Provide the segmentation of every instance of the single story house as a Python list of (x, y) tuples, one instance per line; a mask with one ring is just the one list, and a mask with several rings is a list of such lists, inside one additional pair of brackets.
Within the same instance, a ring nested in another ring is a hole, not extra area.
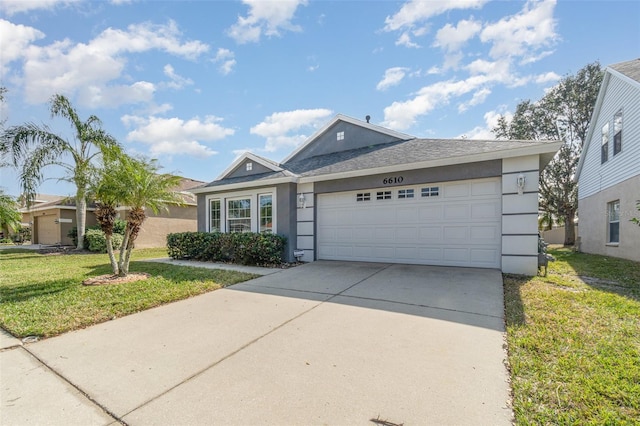
[(606, 68), (577, 170), (578, 192), (578, 203), (580, 250), (584, 252), (625, 258), (640, 261), (640, 227), (631, 222), (631, 218), (640, 216), (636, 206), (640, 199), (640, 58), (615, 64)]
[[(74, 197), (52, 196), (38, 194), (31, 208), (24, 207), (20, 210), (24, 216), (22, 222), (30, 225), (32, 229), (32, 240), (33, 244), (52, 245), (73, 245), (72, 239), (68, 235), (69, 231), (76, 226), (76, 205)], [(166, 237), (169, 233), (193, 231), (197, 229), (197, 215), (196, 198), (188, 190), (202, 185), (206, 182), (183, 178), (175, 190), (181, 194), (185, 202), (184, 206), (170, 205), (168, 211), (160, 211), (156, 214), (150, 210), (146, 210), (147, 218), (143, 224), (135, 244), (137, 248), (162, 247), (166, 246)], [(86, 227), (98, 225), (94, 214), (95, 204), (89, 203), (87, 208)], [(119, 207), (117, 216), (122, 219), (126, 218), (127, 207)]]
[(285, 259), (291, 262), (302, 251), (302, 260), (309, 262), (320, 259), (494, 268), (510, 273), (535, 275), (537, 271), (538, 229), (538, 175), (560, 147), (560, 142), (446, 139), (420, 139), (363, 121), (338, 114), (280, 163), (249, 153), (242, 155), (211, 183), (191, 190), (198, 198), (198, 230), (205, 232), (272, 232), (288, 237)]

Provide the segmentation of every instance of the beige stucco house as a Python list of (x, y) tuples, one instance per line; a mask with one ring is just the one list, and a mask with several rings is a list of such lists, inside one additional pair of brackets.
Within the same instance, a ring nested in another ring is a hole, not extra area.
[[(76, 226), (76, 207), (74, 197), (55, 196), (38, 194), (31, 208), (21, 208), (23, 218), (22, 222), (32, 227), (32, 243), (46, 245), (73, 245), (72, 239), (67, 235), (71, 229)], [(147, 218), (142, 227), (136, 242), (136, 248), (162, 247), (166, 245), (166, 237), (169, 233), (193, 231), (197, 230), (197, 209), (195, 197), (186, 190), (194, 187), (201, 186), (203, 182), (182, 177), (181, 183), (175, 190), (181, 193), (185, 202), (183, 206), (170, 206), (168, 211), (161, 211), (156, 214), (152, 210), (147, 210)], [(96, 206), (90, 203), (87, 209), (86, 227), (90, 227), (97, 224), (94, 212)], [(124, 219), (126, 215), (126, 207), (120, 207), (118, 213), (120, 218)]]
[(590, 127), (577, 170), (578, 190), (578, 204), (580, 249), (585, 252), (624, 258), (640, 261), (640, 228), (629, 220), (633, 217), (640, 217), (636, 205), (640, 200), (640, 58), (608, 66), (606, 70), (596, 103)]

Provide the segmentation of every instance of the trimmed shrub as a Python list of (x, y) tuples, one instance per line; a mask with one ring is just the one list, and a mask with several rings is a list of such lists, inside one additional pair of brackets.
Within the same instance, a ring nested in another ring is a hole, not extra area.
[[(101, 230), (93, 229), (88, 229), (85, 235), (85, 239), (87, 243), (87, 247), (89, 251), (103, 253), (107, 253), (106, 243), (106, 239), (104, 234)], [(112, 236), (112, 243), (114, 250), (118, 250), (122, 244), (124, 237), (120, 234), (114, 233)]]
[[(119, 234), (123, 236), (125, 235), (126, 227), (126, 221), (121, 219), (116, 219), (114, 225), (113, 231), (114, 235)], [(72, 239), (74, 246), (77, 246), (77, 227), (74, 226), (68, 231), (67, 236)], [(85, 240), (84, 244), (85, 248), (89, 246), (89, 242), (86, 238), (86, 233), (90, 230), (101, 230), (100, 225), (93, 225), (93, 226), (85, 228)], [(116, 247), (114, 243), (114, 248)]]
[(178, 259), (185, 258), (203, 261), (214, 261), (229, 262), (247, 265), (278, 265), (282, 263), (282, 256), (286, 241), (285, 237), (271, 234), (251, 233), (216, 233), (194, 232), (173, 233), (167, 236), (168, 253), (171, 258)]

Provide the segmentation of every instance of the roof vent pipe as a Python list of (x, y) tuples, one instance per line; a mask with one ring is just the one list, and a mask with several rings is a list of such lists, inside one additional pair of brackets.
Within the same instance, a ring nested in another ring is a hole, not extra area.
[(366, 122), (369, 123), (371, 117), (369, 116), (371, 115), (366, 115), (365, 119), (366, 117)]

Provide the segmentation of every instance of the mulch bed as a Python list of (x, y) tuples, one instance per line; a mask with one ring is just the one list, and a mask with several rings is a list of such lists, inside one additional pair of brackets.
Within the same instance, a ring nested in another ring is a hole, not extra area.
[(145, 280), (151, 275), (147, 273), (130, 273), (123, 277), (111, 274), (103, 275), (95, 277), (90, 278), (83, 281), (83, 285), (88, 286), (111, 285), (120, 284), (138, 281)]

